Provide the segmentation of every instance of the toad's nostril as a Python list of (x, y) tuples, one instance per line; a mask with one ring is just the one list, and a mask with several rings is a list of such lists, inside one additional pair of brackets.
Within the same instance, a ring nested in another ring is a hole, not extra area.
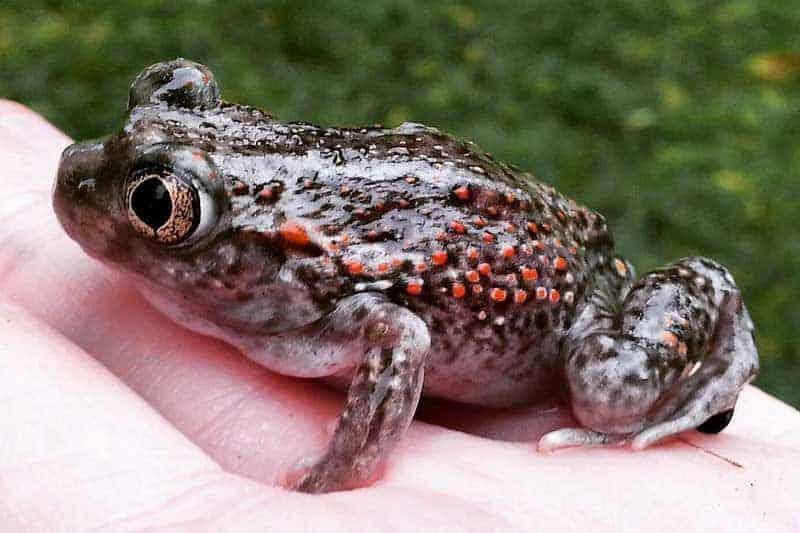
[(66, 148), (62, 154), (57, 175), (57, 189), (61, 188), (63, 192), (86, 192), (88, 180), (93, 180), (102, 159), (103, 144), (99, 142), (88, 142), (86, 143), (75, 143)]

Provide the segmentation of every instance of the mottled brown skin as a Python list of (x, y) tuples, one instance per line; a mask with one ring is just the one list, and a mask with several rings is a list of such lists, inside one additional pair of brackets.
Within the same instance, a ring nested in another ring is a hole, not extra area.
[(723, 429), (742, 385), (755, 376), (758, 363), (750, 320), (732, 279), (725, 269), (708, 259), (687, 259), (636, 280), (630, 264), (616, 256), (604, 218), (465, 142), (409, 122), (397, 128), (322, 128), (302, 123), (282, 124), (261, 110), (220, 101), (218, 87), (207, 67), (181, 59), (148, 67), (132, 84), (128, 118), (122, 130), (101, 143), (72, 145), (63, 154), (53, 205), (65, 230), (92, 255), (131, 274), (146, 298), (182, 325), (232, 342), (251, 358), (279, 373), (350, 383), (347, 402), (327, 452), (293, 479), (294, 488), (315, 492), (358, 486), (370, 481), (411, 420), (420, 394), (487, 406), (525, 405), (556, 396), (570, 403), (584, 429), (556, 431), (542, 439), (541, 449), (632, 440), (635, 448), (688, 428)]

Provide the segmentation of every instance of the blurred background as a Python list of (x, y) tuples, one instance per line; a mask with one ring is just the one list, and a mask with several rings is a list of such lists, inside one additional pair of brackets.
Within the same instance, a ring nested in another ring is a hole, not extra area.
[(607, 216), (620, 250), (641, 272), (688, 255), (707, 255), (727, 265), (736, 277), (756, 324), (763, 371), (756, 384), (800, 408), (800, 354), (795, 337), (800, 325), (800, 2), (777, 0), (680, 0), (378, 1), (174, 2), (146, 1), (113, 3), (0, 0), (0, 95), (29, 105), (76, 139), (111, 134), (122, 122), (129, 82), (144, 66), (179, 55), (208, 64), (221, 82), (224, 98), (265, 108), (285, 120), (303, 120), (327, 125), (396, 124), (406, 120), (423, 122), (474, 141), (499, 158), (533, 171), (539, 178)]

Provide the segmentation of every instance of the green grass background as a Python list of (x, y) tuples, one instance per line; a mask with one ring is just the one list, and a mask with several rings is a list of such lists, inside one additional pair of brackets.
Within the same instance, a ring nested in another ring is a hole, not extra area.
[(339, 125), (416, 120), (473, 140), (502, 159), (531, 170), (566, 193), (607, 215), (622, 254), (630, 258), (641, 272), (690, 254), (708, 255), (732, 269), (755, 320), (763, 370), (758, 385), (800, 407), (800, 354), (795, 344), (800, 326), (800, 141), (800, 2), (781, 0), (694, 1), (690, 0), (375, 1), (283, 2), (9, 2), (0, 0), (0, 95), (29, 105), (77, 139), (110, 134), (121, 123), (129, 82), (147, 64), (181, 55), (210, 65), (222, 85), (224, 98), (264, 107), (284, 119)]

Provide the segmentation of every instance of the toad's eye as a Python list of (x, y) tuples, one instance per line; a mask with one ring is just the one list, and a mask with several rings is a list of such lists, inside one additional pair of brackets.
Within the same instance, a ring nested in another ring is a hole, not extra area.
[(205, 233), (212, 225), (216, 217), (211, 200), (207, 192), (200, 187), (166, 171), (143, 173), (131, 180), (127, 195), (127, 212), (130, 223), (138, 233), (161, 244), (172, 245), (180, 243), (192, 236)]
[(131, 215), (154, 231), (163, 226), (171, 217), (173, 204), (167, 187), (159, 177), (153, 176), (143, 180), (132, 190), (129, 205)]

